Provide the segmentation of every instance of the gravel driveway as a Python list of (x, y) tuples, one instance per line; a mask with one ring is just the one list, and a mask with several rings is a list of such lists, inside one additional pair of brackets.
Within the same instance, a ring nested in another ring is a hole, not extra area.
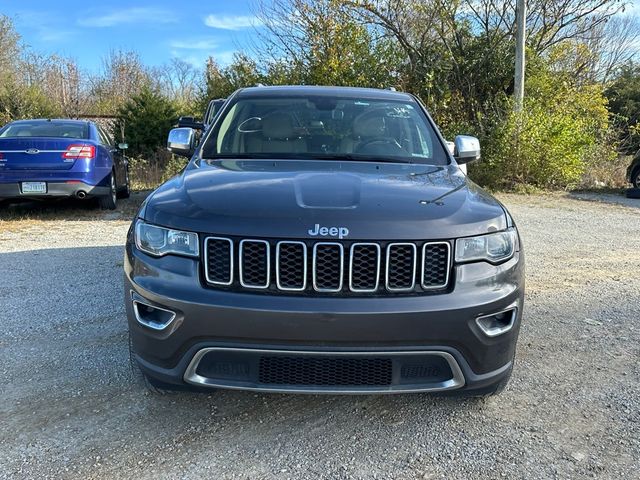
[(126, 324), (121, 288), (123, 241), (138, 197), (128, 201), (123, 213), (99, 212), (75, 206), (6, 208), (0, 211), (0, 367), (0, 478), (210, 478), (277, 479), (362, 478), (398, 479), (477, 478), (640, 478), (640, 201), (620, 205), (560, 196), (500, 196), (519, 223), (527, 251), (527, 299), (514, 376), (506, 393), (485, 401), (416, 395), (388, 396), (301, 396), (224, 391), (159, 397), (148, 394), (132, 382), (128, 364)]

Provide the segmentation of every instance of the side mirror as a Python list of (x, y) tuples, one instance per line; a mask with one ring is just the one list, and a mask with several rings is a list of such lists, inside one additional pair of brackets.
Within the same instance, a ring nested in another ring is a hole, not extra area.
[(118, 146), (119, 149), (124, 150), (128, 149), (128, 144), (126, 143), (119, 143)]
[(459, 135), (455, 137), (454, 146), (454, 157), (459, 164), (463, 164), (478, 160), (481, 158), (480, 147), (480, 142), (476, 137), (464, 135)]
[(180, 156), (190, 157), (193, 153), (194, 149), (195, 131), (191, 128), (182, 127), (172, 129), (169, 133), (167, 144), (168, 151)]
[(194, 117), (188, 116), (183, 116), (179, 118), (177, 127), (182, 128), (190, 128), (194, 129), (203, 130), (204, 128), (204, 124), (196, 121)]

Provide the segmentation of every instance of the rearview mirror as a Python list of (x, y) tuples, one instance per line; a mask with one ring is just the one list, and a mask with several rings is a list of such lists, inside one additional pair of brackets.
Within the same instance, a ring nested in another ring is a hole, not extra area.
[(195, 132), (192, 128), (181, 127), (172, 129), (169, 133), (167, 144), (168, 151), (181, 156), (190, 157), (193, 153), (194, 148)]
[(480, 142), (476, 137), (464, 135), (459, 135), (455, 137), (454, 146), (454, 156), (458, 164), (463, 164), (478, 160), (481, 158), (480, 149)]
[(128, 149), (128, 144), (126, 143), (119, 143), (118, 146), (119, 149), (124, 150)]
[(262, 118), (258, 117), (250, 117), (241, 123), (237, 128), (238, 132), (243, 133), (256, 133), (262, 131)]

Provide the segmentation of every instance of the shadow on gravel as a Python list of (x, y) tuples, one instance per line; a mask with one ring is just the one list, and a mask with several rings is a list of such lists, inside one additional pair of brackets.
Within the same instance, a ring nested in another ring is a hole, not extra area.
[(120, 220), (133, 217), (146, 197), (149, 195), (150, 191), (132, 192), (130, 199), (119, 199), (117, 209), (113, 211), (100, 209), (95, 198), (82, 201), (73, 198), (47, 201), (30, 200), (15, 202), (4, 201), (0, 203), (0, 222), (25, 221), (41, 221), (64, 220), (68, 221), (85, 220), (89, 221), (102, 220)]
[(596, 202), (607, 204), (612, 204), (619, 205), (631, 208), (640, 208), (640, 199), (634, 198), (629, 198), (625, 196), (624, 192), (605, 193), (585, 191), (575, 191), (567, 194), (568, 198), (585, 201)]

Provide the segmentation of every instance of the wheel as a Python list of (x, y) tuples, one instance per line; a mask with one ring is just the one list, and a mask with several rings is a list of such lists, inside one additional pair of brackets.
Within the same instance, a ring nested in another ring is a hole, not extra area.
[(640, 188), (630, 188), (626, 190), (626, 197), (629, 198), (640, 199)]
[(133, 378), (136, 383), (150, 393), (158, 395), (169, 395), (177, 393), (176, 391), (165, 387), (169, 386), (148, 377), (141, 369), (134, 355), (133, 350), (131, 335), (129, 335), (129, 359)]
[(117, 200), (117, 194), (115, 174), (112, 172), (109, 177), (109, 193), (106, 195), (98, 197), (98, 200), (100, 208), (105, 209), (113, 210), (116, 208)]
[(631, 178), (631, 182), (636, 189), (640, 188), (640, 168), (636, 168), (636, 170), (632, 173)]
[(125, 173), (125, 184), (120, 190), (118, 193), (118, 198), (123, 199), (129, 198), (131, 193), (130, 188), (129, 170), (127, 166)]

